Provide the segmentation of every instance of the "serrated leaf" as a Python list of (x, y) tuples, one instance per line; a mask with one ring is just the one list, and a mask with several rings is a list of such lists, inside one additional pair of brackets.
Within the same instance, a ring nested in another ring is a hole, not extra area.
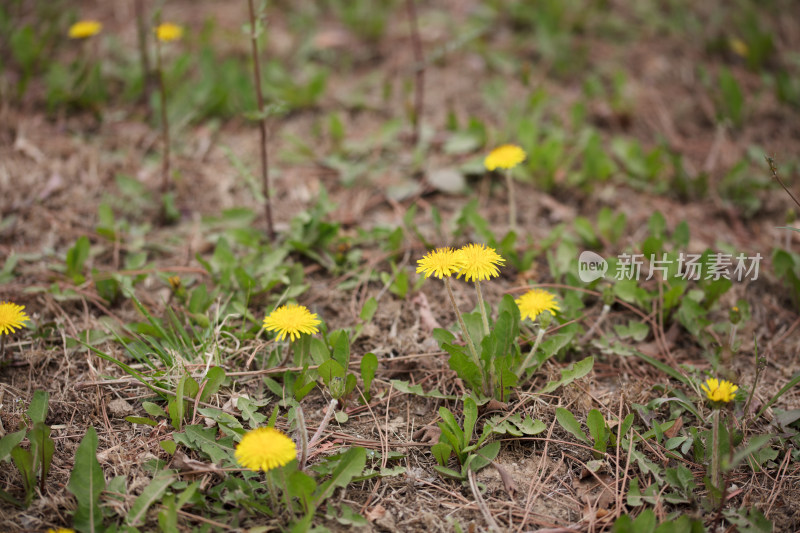
[(456, 395), (448, 395), (442, 393), (436, 389), (426, 392), (423, 389), (421, 385), (410, 385), (407, 381), (397, 380), (390, 380), (393, 388), (403, 393), (412, 394), (424, 397), (451, 400), (456, 400), (460, 397)]
[(102, 512), (100, 506), (99, 498), (106, 484), (102, 469), (96, 457), (98, 442), (96, 430), (90, 425), (76, 452), (74, 465), (67, 488), (77, 499), (77, 509), (73, 517), (73, 524), (75, 529), (83, 533), (92, 533), (102, 530)]
[(217, 428), (205, 428), (199, 425), (190, 425), (185, 428), (185, 433), (175, 433), (173, 436), (176, 442), (186, 444), (188, 442), (189, 448), (201, 451), (210, 457), (213, 462), (218, 463), (229, 457), (233, 451), (233, 447), (226, 446), (223, 442), (216, 440)]
[(242, 396), (237, 399), (237, 408), (241, 411), (243, 418), (247, 420), (251, 429), (254, 429), (264, 424), (262, 423), (268, 418), (264, 415), (257, 412), (261, 402), (254, 402), (249, 398), (245, 396)]

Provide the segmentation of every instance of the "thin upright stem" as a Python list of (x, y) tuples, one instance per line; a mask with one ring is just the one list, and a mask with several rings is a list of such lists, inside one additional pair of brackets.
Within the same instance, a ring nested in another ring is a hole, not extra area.
[(147, 52), (147, 43), (146, 36), (147, 34), (145, 22), (143, 0), (135, 0), (134, 7), (137, 25), (137, 36), (142, 74), (143, 85), (141, 98), (144, 103), (150, 102), (150, 94), (152, 82), (152, 77), (149, 56)]
[(515, 198), (514, 183), (510, 168), (505, 171), (507, 187), (509, 216), (509, 224), (510, 230), (517, 230), (517, 218)]
[(480, 359), (479, 358), (475, 347), (467, 329), (457, 305), (455, 299), (448, 277), (444, 277), (443, 279), (449, 296), (463, 334), (468, 348), (476, 365), (481, 369)]
[(283, 467), (278, 467), (279, 474), (282, 484), (282, 488), (284, 505), (291, 515), (294, 515), (294, 510), (291, 505), (291, 499), (285, 474)]
[(167, 98), (164, 78), (161, 45), (159, 39), (156, 39), (156, 69), (160, 95), (161, 108), (160, 110), (163, 142), (162, 175), (161, 192), (164, 193), (168, 192), (170, 184), (169, 178), (170, 168), (170, 140), (167, 107)]
[(489, 326), (487, 312), (486, 312), (484, 300), (482, 296), (482, 292), (479, 280), (475, 279), (475, 284), (479, 306), (480, 311), (484, 328), (484, 334), (489, 335), (490, 331)]
[(423, 50), (418, 27), (418, 21), (415, 4), (415, 0), (406, 0), (406, 5), (408, 13), (411, 32), (412, 45), (415, 61), (415, 85), (414, 108), (412, 120), (413, 131), (412, 136), (412, 144), (416, 145), (420, 138), (420, 126), (424, 102), (424, 82), (425, 68)]
[(712, 432), (711, 477), (711, 481), (715, 489), (721, 490), (720, 461), (720, 409), (714, 409), (712, 413)]
[(260, 145), (260, 155), (262, 175), (262, 185), (265, 199), (265, 203), (264, 207), (267, 227), (267, 231), (270, 242), (274, 241), (275, 237), (275, 233), (272, 216), (267, 146), (268, 136), (263, 95), (261, 81), (260, 67), (258, 49), (258, 34), (256, 26), (256, 16), (253, 0), (248, 0), (251, 36), (251, 45), (254, 68), (254, 79), (259, 117)]
[(531, 363), (538, 347), (540, 344), (546, 331), (543, 327), (540, 326), (535, 340), (528, 355), (526, 357), (519, 369), (517, 373), (518, 377), (521, 378)]
[(608, 314), (611, 308), (610, 304), (604, 304), (600, 314), (597, 320), (583, 336), (579, 341), (579, 344), (582, 344), (586, 342), (591, 339), (594, 333), (604, 321)]
[(317, 442), (321, 438), (324, 431), (328, 425), (331, 419), (334, 414), (335, 410), (338, 400), (332, 399), (328, 405), (328, 409), (323, 419), (314, 435), (312, 437), (308, 445), (309, 448), (313, 447)]
[(295, 411), (295, 418), (297, 426), (297, 431), (299, 436), (300, 444), (299, 471), (304, 469), (308, 454), (308, 435), (307, 428), (305, 424), (304, 414), (301, 406), (298, 405)]
[(800, 208), (800, 202), (788, 188), (778, 174), (776, 165), (772, 157), (766, 156), (765, 158), (768, 164), (771, 173), (773, 177), (781, 186), (794, 202)]

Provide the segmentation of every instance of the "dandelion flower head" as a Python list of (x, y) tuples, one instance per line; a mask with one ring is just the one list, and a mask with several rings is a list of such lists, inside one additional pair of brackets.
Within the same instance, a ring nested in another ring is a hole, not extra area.
[(480, 244), (470, 244), (463, 247), (459, 250), (463, 262), (463, 266), (457, 277), (464, 276), (465, 281), (483, 281), (499, 275), (498, 265), (502, 265), (505, 261), (493, 248)]
[(251, 470), (261, 470), (266, 471), (283, 466), (296, 458), (297, 453), (295, 444), (286, 434), (272, 427), (261, 427), (246, 433), (235, 449), (235, 458), (240, 465)]
[(492, 150), (485, 159), (484, 163), (487, 170), (492, 171), (498, 168), (505, 169), (511, 169), (526, 159), (526, 153), (522, 148), (516, 145), (506, 144)]
[(440, 279), (446, 277), (450, 277), (460, 271), (464, 265), (462, 253), (449, 247), (439, 248), (426, 254), (423, 258), (417, 261), (416, 273), (423, 273), (426, 278), (432, 275)]
[(164, 42), (169, 42), (181, 39), (183, 35), (183, 28), (178, 25), (170, 23), (163, 23), (155, 28), (157, 40)]
[(68, 33), (68, 37), (72, 39), (83, 39), (91, 37), (99, 33), (102, 29), (102, 25), (100, 22), (92, 20), (82, 20), (70, 26)]
[(289, 336), (292, 341), (296, 340), (302, 334), (314, 334), (319, 332), (317, 327), (321, 322), (316, 314), (309, 311), (305, 306), (294, 304), (288, 304), (276, 309), (268, 316), (264, 320), (263, 327), (268, 331), (278, 331), (277, 340), (282, 340)]
[(523, 320), (527, 317), (534, 321), (542, 312), (548, 311), (552, 314), (560, 310), (558, 303), (555, 299), (554, 295), (544, 290), (538, 289), (532, 289), (515, 300), (520, 310), (521, 316)]
[(76, 532), (72, 529), (65, 528), (61, 528), (53, 529), (51, 528), (47, 530), (47, 533), (74, 533)]
[(17, 329), (22, 328), (24, 323), (30, 319), (24, 311), (25, 307), (9, 302), (0, 302), (0, 334), (6, 334), (13, 333)]
[(739, 387), (728, 381), (724, 380), (719, 380), (715, 378), (709, 378), (701, 385), (701, 389), (706, 393), (708, 399), (712, 402), (720, 402), (727, 403), (733, 400)]

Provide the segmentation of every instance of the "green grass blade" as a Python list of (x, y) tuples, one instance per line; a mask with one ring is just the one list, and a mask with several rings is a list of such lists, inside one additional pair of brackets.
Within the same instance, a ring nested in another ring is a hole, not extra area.
[(800, 383), (800, 373), (799, 373), (776, 393), (769, 402), (760, 409), (755, 418), (761, 417), (764, 412), (770, 407), (784, 394), (799, 383)]
[(677, 370), (637, 350), (633, 350), (634, 354), (641, 359), (670, 376), (686, 385), (690, 385), (689, 379), (682, 374)]

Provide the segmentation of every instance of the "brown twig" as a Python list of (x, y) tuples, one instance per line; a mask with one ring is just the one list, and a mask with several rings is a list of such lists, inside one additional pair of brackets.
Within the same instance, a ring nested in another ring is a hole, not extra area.
[(769, 156), (764, 156), (768, 164), (773, 178), (777, 181), (798, 207), (800, 207), (800, 202), (793, 194), (788, 188), (778, 174), (776, 166), (773, 158)]
[(413, 129), (412, 138), (412, 144), (416, 145), (420, 138), (420, 125), (424, 102), (424, 84), (425, 66), (423, 50), (419, 32), (418, 21), (415, 4), (415, 0), (406, 0), (406, 5), (408, 13), (411, 33), (412, 47), (415, 60), (415, 83), (414, 108), (412, 120)]
[(272, 216), (269, 175), (267, 144), (268, 140), (266, 119), (263, 96), (261, 81), (260, 66), (258, 55), (258, 32), (256, 26), (256, 16), (253, 0), (248, 0), (250, 22), (251, 40), (254, 69), (254, 79), (259, 117), (258, 118), (260, 137), (260, 157), (262, 173), (262, 184), (264, 191), (265, 203), (264, 207), (267, 226), (267, 231), (270, 242), (273, 242), (275, 238), (275, 233)]

